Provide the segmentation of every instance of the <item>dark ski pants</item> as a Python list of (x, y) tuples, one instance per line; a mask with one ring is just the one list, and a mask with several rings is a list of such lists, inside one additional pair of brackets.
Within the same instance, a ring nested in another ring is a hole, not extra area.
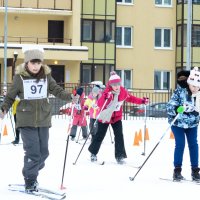
[(23, 142), (23, 147), (25, 152), (24, 159), (24, 166), (22, 172), (25, 179), (27, 179), (36, 180), (39, 172), (45, 165), (45, 161), (49, 154), (48, 146), (49, 134), (49, 128), (47, 127), (40, 127), (36, 128), (32, 127), (22, 127), (24, 128), (20, 128), (21, 137)]
[[(111, 124), (113, 131), (115, 138), (114, 136), (115, 144), (115, 158), (125, 158), (127, 157), (125, 149), (123, 134), (122, 125), (122, 121), (120, 120), (116, 122), (112, 124)], [(99, 151), (100, 147), (105, 136), (108, 128), (109, 126), (109, 124), (98, 122), (98, 129), (96, 135), (95, 135), (93, 140), (88, 149), (91, 153), (96, 155)]]
[(97, 122), (95, 127), (94, 124), (96, 120), (97, 119), (91, 118), (90, 119), (89, 127), (90, 129), (90, 133), (92, 137), (92, 141), (94, 137), (95, 136), (98, 129), (98, 124)]
[[(77, 127), (77, 125), (73, 125), (71, 129), (70, 136), (72, 137), (76, 137)], [(87, 137), (87, 126), (81, 126), (82, 133), (82, 137), (85, 138)]]
[(174, 160), (174, 167), (182, 167), (184, 149), (185, 147), (185, 138), (187, 138), (187, 142), (188, 144), (190, 157), (191, 167), (193, 168), (197, 168), (199, 163), (198, 162), (199, 155), (198, 150), (197, 133), (198, 127), (190, 128), (186, 129), (175, 126), (172, 126), (171, 128), (174, 134), (175, 140)]

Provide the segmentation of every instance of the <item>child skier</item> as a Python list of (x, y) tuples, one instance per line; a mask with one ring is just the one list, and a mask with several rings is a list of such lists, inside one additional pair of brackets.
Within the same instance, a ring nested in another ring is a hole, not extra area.
[(44, 49), (37, 45), (33, 45), (23, 49), (24, 55), (24, 63), (18, 66), (17, 65), (15, 76), (14, 74), (13, 82), (8, 92), (5, 97), (4, 101), (1, 107), (1, 109), (4, 114), (5, 115), (9, 110), (15, 100), (16, 96), (19, 96), (20, 101), (17, 107), (16, 116), (16, 127), (20, 128), (20, 132), (23, 143), (24, 153), (25, 151), (24, 160), (24, 164), (22, 172), (24, 177), (25, 183), (25, 192), (30, 193), (37, 190), (37, 186), (38, 184), (37, 179), (39, 172), (45, 165), (45, 161), (49, 155), (48, 145), (49, 135), (49, 129), (51, 126), (51, 106), (48, 99), (49, 94), (52, 94), (57, 97), (63, 100), (71, 101), (71, 95), (67, 93), (64, 89), (60, 87), (52, 77), (50, 68), (46, 65), (43, 64), (44, 56)]
[(200, 181), (199, 167), (199, 153), (197, 140), (197, 136), (199, 120), (199, 106), (196, 106), (200, 99), (196, 97), (199, 93), (200, 85), (200, 72), (196, 66), (194, 69), (190, 71), (190, 76), (188, 71), (182, 71), (177, 74), (177, 81), (179, 85), (173, 94), (170, 100), (167, 105), (168, 120), (170, 124), (177, 114), (177, 109), (179, 106), (183, 106), (184, 110), (183, 114), (179, 114), (179, 116), (172, 126), (171, 129), (173, 133), (175, 138), (174, 161), (174, 165), (173, 180), (176, 181), (180, 181), (185, 178), (181, 175), (182, 168), (183, 156), (185, 145), (185, 137), (186, 137), (188, 144), (190, 154), (191, 170), (191, 176), (194, 181)]
[(74, 94), (72, 94), (73, 101), (72, 104), (71, 112), (73, 112), (72, 114), (72, 118), (73, 118), (71, 131), (70, 133), (71, 139), (73, 142), (76, 136), (77, 128), (77, 126), (81, 126), (82, 131), (82, 135), (83, 139), (86, 139), (87, 137), (88, 132), (87, 129), (87, 123), (86, 116), (84, 108), (85, 99), (84, 98), (83, 88), (79, 87)]
[(90, 133), (92, 137), (92, 141), (94, 137), (94, 136), (96, 133), (98, 127), (96, 126), (94, 126), (99, 109), (97, 105), (97, 99), (98, 101), (100, 94), (101, 96), (100, 91), (100, 87), (97, 85), (96, 85), (92, 88), (92, 92), (89, 95), (84, 104), (84, 109), (88, 111), (89, 111), (90, 118), (90, 122), (89, 126), (90, 130)]
[(115, 137), (115, 158), (117, 162), (117, 163), (122, 164), (124, 163), (124, 158), (126, 158), (127, 157), (125, 149), (123, 134), (122, 125), (122, 105), (124, 101), (139, 104), (144, 104), (148, 103), (148, 98), (138, 98), (130, 94), (125, 88), (121, 86), (121, 78), (115, 73), (117, 72), (111, 72), (111, 75), (107, 84), (106, 88), (103, 92), (97, 103), (98, 106), (100, 110), (100, 112), (98, 116), (98, 129), (96, 134), (93, 140), (88, 149), (90, 151), (91, 155), (91, 161), (93, 162), (97, 160), (97, 156), (96, 156), (99, 150), (103, 140), (106, 134), (109, 124), (112, 126)]

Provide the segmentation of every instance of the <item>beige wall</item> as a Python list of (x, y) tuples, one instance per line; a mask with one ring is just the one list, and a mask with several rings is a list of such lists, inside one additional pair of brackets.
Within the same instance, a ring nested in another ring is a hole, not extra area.
[[(133, 26), (132, 44), (133, 44), (132, 48), (117, 48), (117, 54), (116, 65), (117, 69), (133, 69), (133, 83), (132, 87), (137, 88), (154, 88), (154, 70), (163, 70), (172, 71), (172, 81), (171, 83), (173, 87), (174, 85), (175, 55), (176, 31), (176, 8), (175, 1), (173, 1), (173, 8), (162, 8), (154, 6), (154, 1), (148, 1), (134, 0), (134, 5), (129, 6), (119, 5), (117, 7), (117, 26)], [(154, 32), (155, 28), (168, 28), (172, 29), (173, 38), (172, 39), (172, 49), (168, 50), (159, 50), (154, 48)]]
[[(64, 21), (64, 38), (72, 39), (72, 47), (69, 47), (69, 44), (60, 43), (56, 45), (62, 46), (65, 45), (70, 48), (67, 50), (45, 50), (44, 63), (50, 65), (54, 65), (54, 61), (58, 61), (58, 65), (65, 65), (65, 72), (69, 74), (69, 80), (65, 82), (79, 82), (80, 72), (80, 62), (84, 60), (88, 60), (88, 49), (81, 49), (80, 44), (80, 16), (81, 0), (73, 0), (73, 11), (67, 10), (62, 12), (62, 11), (55, 10), (49, 13), (48, 12), (40, 11), (35, 10), (34, 12), (26, 9), (22, 10), (8, 10), (8, 44), (19, 44), (19, 38), (12, 38), (9, 36), (16, 37), (27, 37), (26, 41), (22, 44), (30, 45), (36, 42), (36, 38), (40, 38), (40, 45), (50, 45), (50, 43), (46, 43), (48, 36), (48, 20), (60, 20)], [(16, 65), (23, 63), (24, 56), (20, 47), (18, 49), (10, 48), (10, 46), (7, 50), (7, 58), (13, 58), (13, 52), (16, 50), (18, 53), (18, 57)], [(0, 83), (3, 82), (4, 72), (4, 51), (1, 46), (0, 51), (1, 77)], [(70, 0), (56, 0), (56, 6), (63, 9), (71, 7)], [(43, 7), (52, 7), (54, 0), (40, 0), (39, 5)], [(0, 10), (0, 27), (5, 27), (4, 26), (4, 12)], [(9, 66), (7, 69), (7, 82), (12, 81), (11, 76), (11, 69)], [(36, 0), (32, 0), (30, 4), (21, 6), (28, 7), (35, 7)], [(18, 0), (10, 2), (9, 6), (10, 5), (18, 7), (20, 5)], [(0, 30), (0, 36), (4, 36), (4, 29), (2, 28)], [(1, 43), (3, 37), (0, 37), (0, 43)], [(44, 38), (44, 41), (41, 41), (41, 38)]]

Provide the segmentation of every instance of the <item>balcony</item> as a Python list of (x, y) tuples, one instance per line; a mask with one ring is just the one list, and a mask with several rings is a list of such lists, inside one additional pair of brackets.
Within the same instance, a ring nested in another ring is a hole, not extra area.
[[(60, 10), (65, 10), (72, 11), (72, 0), (28, 0), (11, 0), (9, 1), (8, 2), (8, 7), (13, 8), (20, 8), (43, 9)], [(5, 0), (0, 0), (0, 7), (5, 7)]]
[[(9, 36), (7, 37), (7, 41), (8, 43), (21, 44), (42, 44), (59, 45), (66, 45), (71, 46), (72, 44), (72, 39), (62, 38), (44, 38), (40, 37), (18, 36)], [(0, 36), (0, 43), (4, 43), (4, 36)]]

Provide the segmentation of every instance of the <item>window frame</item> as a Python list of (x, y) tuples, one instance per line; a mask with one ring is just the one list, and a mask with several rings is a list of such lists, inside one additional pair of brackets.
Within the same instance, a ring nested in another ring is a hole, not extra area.
[[(171, 86), (171, 72), (166, 70), (154, 70), (154, 89), (155, 91), (166, 90), (170, 90)], [(155, 88), (155, 77), (156, 79), (155, 74), (156, 72), (160, 72), (161, 73), (161, 77), (159, 85), (161, 86), (159, 89)], [(164, 88), (164, 80), (163, 82), (164, 78), (164, 73), (169, 73), (169, 79), (168, 88)]]
[(156, 0), (154, 1), (155, 5), (155, 6), (160, 7), (172, 7), (172, 0), (171, 0), (171, 4), (164, 4), (164, 0), (161, 0), (161, 4), (156, 4)]
[[(122, 30), (122, 34), (121, 38), (122, 44), (121, 45), (117, 45), (117, 37), (116, 40), (116, 47), (119, 48), (132, 48), (133, 46), (133, 30), (134, 30), (132, 26), (117, 26), (116, 29), (116, 36), (117, 34), (117, 28), (121, 28)], [(125, 42), (124, 43), (125, 39), (125, 33), (124, 35), (125, 31), (125, 28), (130, 28), (131, 30), (131, 37), (130, 35), (131, 39), (130, 37), (131, 43), (130, 45), (126, 45), (124, 44)]]
[[(170, 50), (172, 49), (172, 29), (170, 28), (160, 28), (158, 27), (154, 29), (154, 49), (157, 49)], [(170, 46), (168, 47), (164, 47), (164, 30), (170, 30)], [(155, 46), (156, 38), (155, 33), (156, 35), (156, 30), (159, 29), (161, 30), (161, 46), (159, 47)]]
[(122, 5), (133, 5), (134, 4), (134, 0), (131, 0), (131, 3), (127, 2), (124, 2), (127, 0), (122, 0), (122, 2), (117, 2), (116, 0), (117, 4)]

